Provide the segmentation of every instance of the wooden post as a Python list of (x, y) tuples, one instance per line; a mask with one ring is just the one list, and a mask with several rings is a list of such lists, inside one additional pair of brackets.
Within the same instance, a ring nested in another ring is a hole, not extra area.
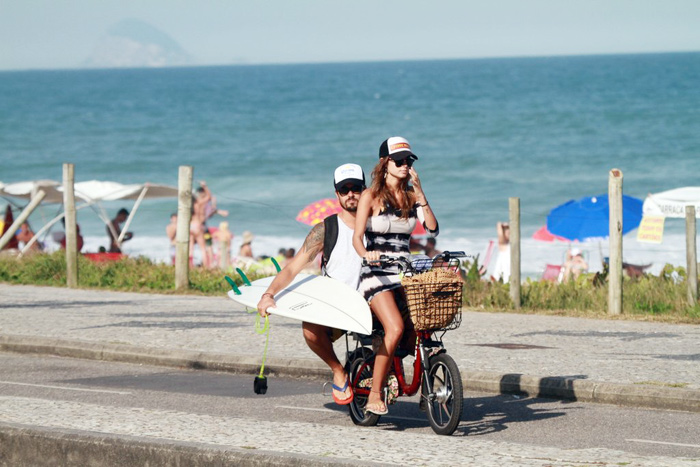
[(63, 187), (64, 191), (63, 195), (65, 218), (65, 227), (66, 247), (65, 251), (66, 257), (66, 270), (67, 286), (70, 288), (76, 288), (78, 284), (77, 238), (76, 213), (74, 191), (74, 164), (63, 163)]
[(189, 261), (190, 225), (192, 213), (192, 191), (193, 167), (189, 166), (180, 166), (178, 178), (178, 209), (176, 235), (175, 286), (176, 290), (184, 290), (189, 288)]
[(622, 240), (623, 221), (622, 202), (622, 192), (623, 174), (621, 170), (617, 169), (612, 169), (609, 173), (609, 188), (608, 192), (609, 208), (609, 268), (608, 313), (612, 315), (618, 315), (622, 313), (622, 287), (623, 279), (622, 256), (622, 249), (623, 245)]
[(698, 270), (697, 255), (696, 232), (696, 213), (695, 206), (686, 206), (686, 248), (687, 270), (688, 298), (688, 302), (691, 307), (696, 306), (698, 294)]
[(521, 305), (521, 277), (520, 220), (520, 198), (509, 198), (509, 215), (510, 235), (509, 239), (510, 247), (510, 293), (512, 300), (515, 309), (519, 309)]
[(26, 220), (33, 211), (40, 203), (45, 198), (46, 194), (43, 190), (39, 190), (35, 196), (32, 199), (30, 203), (15, 220), (6, 232), (0, 239), (0, 250), (5, 247), (10, 240), (16, 233), (16, 232)]

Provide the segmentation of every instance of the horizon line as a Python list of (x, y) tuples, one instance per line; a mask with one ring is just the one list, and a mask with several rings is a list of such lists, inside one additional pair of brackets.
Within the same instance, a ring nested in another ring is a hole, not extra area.
[(700, 53), (700, 50), (668, 50), (666, 51), (609, 52), (596, 52), (572, 54), (566, 54), (502, 55), (459, 57), (407, 58), (398, 59), (377, 59), (312, 61), (246, 62), (211, 63), (170, 65), (162, 66), (105, 67), (73, 66), (46, 68), (42, 67), (30, 68), (16, 68), (0, 69), (0, 73), (9, 72), (48, 71), (80, 71), (103, 70), (156, 69), (189, 68), (221, 67), (238, 66), (242, 67), (255, 66), (278, 66), (303, 65), (348, 64), (373, 63), (396, 63), (442, 61), (452, 61), (522, 59), (579, 57), (614, 56), (646, 55), (687, 54)]

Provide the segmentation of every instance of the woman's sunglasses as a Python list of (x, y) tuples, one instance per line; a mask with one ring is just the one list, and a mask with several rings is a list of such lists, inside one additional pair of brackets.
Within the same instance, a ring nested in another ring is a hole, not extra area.
[(409, 157), (406, 158), (401, 160), (394, 160), (394, 164), (398, 167), (402, 167), (405, 162), (409, 168), (413, 166), (414, 160)]
[(351, 186), (346, 185), (337, 190), (341, 195), (346, 195), (351, 191), (355, 193), (362, 193), (363, 189), (365, 188), (361, 185), (349, 185)]

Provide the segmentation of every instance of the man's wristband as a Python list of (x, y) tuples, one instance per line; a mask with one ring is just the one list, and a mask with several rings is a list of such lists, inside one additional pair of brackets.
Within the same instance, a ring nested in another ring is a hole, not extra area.
[(420, 207), (426, 207), (430, 204), (426, 202), (425, 204), (419, 204)]
[(269, 295), (273, 300), (274, 298), (274, 294), (267, 292), (262, 294), (261, 298), (267, 295)]

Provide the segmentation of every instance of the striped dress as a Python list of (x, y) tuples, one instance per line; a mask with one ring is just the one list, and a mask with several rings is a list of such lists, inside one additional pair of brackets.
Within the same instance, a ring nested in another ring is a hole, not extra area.
[[(395, 208), (387, 205), (380, 215), (368, 217), (365, 234), (367, 251), (377, 251), (388, 256), (410, 256), (410, 237), (418, 221), (422, 222), (425, 227), (422, 207), (415, 203), (408, 219), (401, 219)], [(362, 266), (358, 290), (369, 303), (375, 295), (383, 292), (401, 287), (400, 271), (397, 265), (381, 266)], [(434, 236), (438, 235), (438, 229), (431, 231), (425, 228), (429, 235)]]

